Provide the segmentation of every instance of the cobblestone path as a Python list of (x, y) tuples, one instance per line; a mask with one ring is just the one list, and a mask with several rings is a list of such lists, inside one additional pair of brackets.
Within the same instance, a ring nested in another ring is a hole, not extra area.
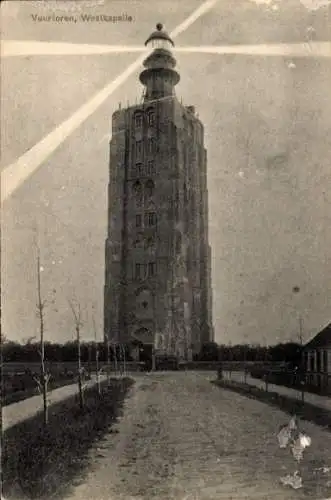
[(279, 426), (289, 420), (286, 414), (262, 403), (222, 389), (210, 383), (210, 376), (202, 373), (161, 373), (139, 376), (126, 402), (123, 416), (106, 438), (91, 451), (91, 469), (89, 473), (67, 498), (74, 500), (92, 498), (98, 500), (147, 500), (151, 499), (170, 500), (233, 500), (238, 499), (265, 500), (325, 499), (331, 496), (330, 487), (331, 476), (327, 468), (331, 463), (331, 433), (310, 423), (304, 423), (305, 430), (312, 438), (312, 445), (306, 452), (303, 468), (303, 489), (295, 490), (280, 483), (280, 477), (289, 472), (293, 472), (293, 461), (288, 451), (278, 447), (276, 436)]

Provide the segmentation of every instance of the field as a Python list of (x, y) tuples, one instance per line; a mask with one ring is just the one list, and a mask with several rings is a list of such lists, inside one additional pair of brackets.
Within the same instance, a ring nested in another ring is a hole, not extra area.
[[(36, 364), (22, 364), (20, 365), (16, 364), (10, 367), (5, 365), (3, 372), (2, 395), (2, 404), (5, 406), (33, 396), (41, 393), (40, 382), (40, 365)], [(75, 383), (77, 380), (77, 368), (73, 366), (71, 367), (52, 367), (47, 370), (50, 375), (49, 381), (47, 385), (47, 390), (50, 391), (62, 386)], [(85, 371), (83, 378), (87, 380), (90, 378), (89, 374)]]

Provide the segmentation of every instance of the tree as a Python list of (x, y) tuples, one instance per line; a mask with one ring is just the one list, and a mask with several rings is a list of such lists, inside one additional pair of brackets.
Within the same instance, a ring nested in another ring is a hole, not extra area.
[(110, 360), (110, 343), (107, 337), (107, 346), (106, 344), (107, 352), (107, 375), (108, 385), (110, 382), (110, 373), (111, 369)]
[(95, 344), (95, 351), (96, 367), (97, 387), (99, 397), (101, 395), (100, 376), (101, 371), (99, 368), (99, 349), (97, 339), (97, 335), (95, 321), (94, 315), (92, 312), (92, 319), (94, 332)]
[(218, 345), (214, 342), (207, 342), (203, 344), (202, 344), (199, 356), (200, 361), (217, 361), (219, 357), (219, 349)]
[(120, 351), (120, 358), (122, 361), (122, 370), (121, 370), (123, 375), (126, 376), (126, 346), (125, 344), (121, 344), (119, 345)]
[(80, 330), (83, 324), (81, 317), (81, 308), (79, 302), (75, 307), (72, 301), (68, 300), (68, 302), (72, 312), (74, 320), (76, 336), (77, 350), (78, 377), (78, 382), (79, 400), (80, 408), (83, 409), (84, 407), (83, 386), (82, 379), (82, 373), (83, 369), (81, 363), (81, 347), (80, 334)]
[(109, 356), (109, 363), (110, 361), (110, 350), (111, 350), (114, 363), (114, 368), (115, 376), (117, 375), (118, 369), (117, 347), (118, 344), (113, 340), (109, 340), (109, 338), (107, 338), (107, 356)]
[(42, 394), (43, 398), (43, 421), (45, 427), (48, 423), (48, 408), (47, 395), (48, 385), (50, 378), (50, 374), (46, 372), (45, 363), (45, 356), (44, 333), (44, 312), (46, 301), (42, 299), (41, 282), (41, 270), (42, 270), (40, 262), (40, 251), (38, 246), (37, 261), (37, 295), (38, 299), (37, 306), (37, 313), (39, 320), (40, 342), (40, 347), (39, 351), (41, 368), (41, 372), (40, 377), (34, 377), (39, 389)]
[(270, 347), (269, 352), (271, 360), (275, 362), (286, 362), (293, 366), (300, 366), (301, 361), (301, 357), (302, 345), (292, 342), (282, 343)]

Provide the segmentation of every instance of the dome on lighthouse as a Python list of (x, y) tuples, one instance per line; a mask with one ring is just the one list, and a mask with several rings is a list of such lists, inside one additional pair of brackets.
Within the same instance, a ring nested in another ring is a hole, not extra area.
[(158, 29), (150, 35), (145, 44), (149, 48), (148, 55), (142, 64), (146, 69), (141, 72), (139, 76), (141, 83), (145, 86), (144, 101), (153, 100), (173, 96), (175, 86), (181, 78), (175, 69), (176, 61), (172, 53), (172, 48), (174, 44), (172, 40), (164, 29), (162, 24), (158, 23), (156, 27)]
[(174, 48), (174, 43), (168, 34), (163, 28), (163, 26), (160, 22), (156, 26), (157, 29), (151, 34), (147, 40), (146, 39), (145, 46), (146, 46), (157, 49), (159, 48), (164, 49), (170, 50), (173, 46)]

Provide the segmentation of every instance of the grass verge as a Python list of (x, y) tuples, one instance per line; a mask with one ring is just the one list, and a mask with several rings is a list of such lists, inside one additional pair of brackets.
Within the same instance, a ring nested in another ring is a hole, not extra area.
[[(3, 394), (2, 403), (3, 406), (7, 406), (40, 394), (38, 387), (30, 387), (26, 390), (12, 391), (8, 391)], [(77, 381), (73, 378), (63, 380), (59, 380), (51, 381), (48, 387), (48, 391), (52, 391), (58, 388), (77, 383)]]
[(120, 414), (125, 397), (134, 380), (128, 377), (121, 379), (111, 379), (110, 384), (106, 381), (101, 384), (102, 393), (99, 397), (96, 386), (85, 390), (85, 405), (82, 411), (79, 406), (77, 394), (49, 408), (49, 424), (45, 430), (42, 423), (42, 413), (9, 429), (4, 433), (2, 454), (3, 472), (3, 495), (8, 500), (63, 498), (65, 493), (75, 481), (81, 479), (88, 464), (88, 452), (93, 443), (97, 442), (107, 433), (111, 432), (112, 425)]
[(235, 381), (223, 380), (215, 380), (211, 382), (225, 389), (236, 392), (250, 398), (258, 400), (279, 408), (287, 413), (291, 415), (295, 414), (304, 420), (312, 422), (330, 431), (331, 433), (331, 412), (326, 409), (321, 408), (307, 402), (303, 402), (300, 400), (279, 394), (275, 392), (267, 392), (264, 390), (257, 387)]

